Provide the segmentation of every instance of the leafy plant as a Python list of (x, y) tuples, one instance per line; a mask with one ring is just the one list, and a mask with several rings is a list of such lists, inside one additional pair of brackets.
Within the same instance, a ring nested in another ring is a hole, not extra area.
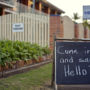
[(79, 17), (78, 13), (73, 13), (73, 19), (76, 24), (76, 20), (80, 19), (80, 15)]
[(45, 53), (47, 55), (48, 53), (49, 55), (51, 51), (50, 50), (48, 47), (42, 47), (36, 44), (32, 44), (28, 42), (13, 41), (7, 40), (4, 40), (0, 41), (0, 65), (5, 66), (7, 62), (9, 64), (11, 63), (9, 62), (20, 60), (24, 60), (33, 59), (37, 60), (40, 58), (38, 57), (42, 57)]
[(87, 20), (84, 20), (83, 23), (84, 28), (87, 28), (87, 26), (90, 30), (90, 25)]
[(51, 50), (47, 47), (49, 46), (47, 46), (43, 48), (44, 55), (47, 55), (51, 53)]

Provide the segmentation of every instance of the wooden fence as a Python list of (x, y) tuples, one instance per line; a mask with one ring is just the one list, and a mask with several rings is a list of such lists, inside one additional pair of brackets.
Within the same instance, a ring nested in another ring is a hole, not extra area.
[[(0, 16), (0, 40), (16, 40), (23, 41), (27, 42), (36, 43), (42, 46), (46, 46), (47, 44), (49, 47), (49, 15), (32, 14), (28, 13), (24, 14), (26, 13), (22, 14), (24, 13), (20, 14), (10, 14), (2, 16)], [(12, 29), (12, 25), (16, 23), (23, 23), (24, 25), (24, 32), (13, 32)]]

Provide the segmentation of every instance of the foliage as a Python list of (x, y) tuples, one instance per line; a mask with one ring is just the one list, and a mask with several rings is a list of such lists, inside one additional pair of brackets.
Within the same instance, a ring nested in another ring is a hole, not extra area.
[(86, 27), (88, 24), (87, 20), (84, 20), (83, 22), (83, 26)]
[(75, 24), (76, 22), (76, 20), (80, 19), (79, 15), (77, 14), (79, 13), (73, 13), (73, 17)]
[(44, 55), (47, 55), (51, 53), (51, 51), (48, 47), (48, 46), (44, 47), (43, 48)]
[(83, 23), (84, 28), (88, 27), (90, 30), (90, 25), (87, 20), (84, 20)]
[(5, 66), (6, 63), (8, 63), (12, 61), (23, 60), (34, 59), (38, 60), (39, 57), (42, 57), (43, 54), (51, 54), (49, 52), (49, 48), (43, 47), (40, 46), (36, 44), (32, 44), (28, 42), (13, 41), (7, 40), (3, 40), (1, 41), (0, 42), (0, 65)]

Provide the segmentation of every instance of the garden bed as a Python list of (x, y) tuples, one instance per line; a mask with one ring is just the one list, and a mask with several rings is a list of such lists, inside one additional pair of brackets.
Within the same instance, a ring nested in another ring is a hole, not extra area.
[(2, 72), (0, 72), (0, 78), (4, 78), (10, 76), (17, 74), (23, 73), (29, 71), (33, 69), (35, 69), (45, 64), (47, 64), (53, 61), (51, 60), (48, 60), (44, 61), (30, 65), (26, 65), (22, 67), (14, 69), (7, 70)]
[(23, 60), (13, 61), (5, 64), (5, 66), (1, 66), (0, 64), (0, 72), (7, 71), (9, 71), (13, 69), (13, 70), (16, 69), (26, 66), (28, 66), (32, 65), (46, 61), (50, 60), (51, 59), (50, 56), (42, 56), (44, 57), (37, 59), (39, 60), (31, 59), (25, 61)]
[(15, 41), (6, 40), (4, 41), (0, 41), (0, 72), (2, 73), (8, 71), (17, 69), (25, 66), (29, 66), (34, 64), (42, 62), (46, 60), (50, 60), (51, 59), (50, 56), (50, 52), (51, 52), (49, 48), (47, 47), (42, 47), (36, 44), (30, 44), (29, 42), (25, 42)]

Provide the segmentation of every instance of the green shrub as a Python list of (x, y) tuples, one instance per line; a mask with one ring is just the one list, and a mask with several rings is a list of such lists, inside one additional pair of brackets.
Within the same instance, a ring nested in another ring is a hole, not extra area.
[(13, 41), (7, 40), (3, 40), (1, 41), (0, 42), (0, 65), (5, 66), (6, 63), (10, 63), (12, 61), (23, 60), (34, 59), (38, 60), (38, 58), (43, 56), (44, 55), (50, 54), (51, 51), (50, 50), (48, 47), (42, 47), (36, 44), (32, 44), (28, 42)]
[(47, 45), (46, 47), (44, 47), (42, 48), (44, 55), (47, 55), (51, 53), (51, 51), (48, 47)]

